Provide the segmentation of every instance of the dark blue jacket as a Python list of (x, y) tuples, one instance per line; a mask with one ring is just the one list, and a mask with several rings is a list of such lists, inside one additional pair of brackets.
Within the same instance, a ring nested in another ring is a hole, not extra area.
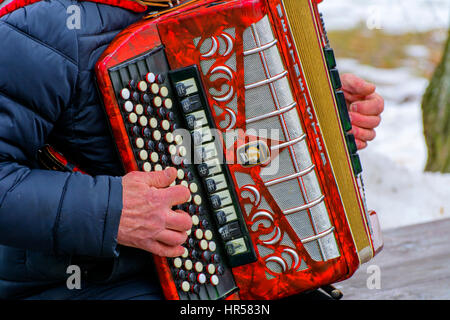
[[(22, 297), (42, 290), (49, 286), (67, 281), (66, 269), (72, 262), (87, 261), (96, 267), (97, 281), (108, 281), (140, 271), (150, 259), (150, 254), (117, 245), (117, 233), (122, 206), (121, 168), (95, 86), (93, 68), (101, 53), (121, 30), (141, 18), (141, 14), (102, 4), (64, 0), (48, 0), (26, 6), (0, 18), (0, 298)], [(37, 150), (48, 142), (93, 176), (41, 170), (36, 159)], [(73, 11), (67, 11), (67, 7), (75, 4), (81, 8), (81, 29), (67, 28), (67, 19)]]

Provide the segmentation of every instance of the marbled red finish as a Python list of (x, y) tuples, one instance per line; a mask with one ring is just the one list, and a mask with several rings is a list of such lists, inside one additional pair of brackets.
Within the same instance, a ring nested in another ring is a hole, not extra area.
[[(104, 54), (98, 65), (97, 74), (101, 90), (123, 161), (128, 171), (137, 170), (128, 140), (118, 110), (117, 103), (107, 71), (112, 66), (148, 51), (162, 43), (165, 47), (166, 54), (171, 68), (175, 69), (193, 65), (199, 65), (203, 58), (198, 49), (193, 40), (199, 37), (203, 39), (224, 33), (227, 28), (236, 28), (234, 50), (225, 56), (213, 56), (216, 60), (213, 67), (222, 65), (236, 52), (236, 71), (232, 80), (210, 81), (208, 73), (202, 80), (205, 87), (219, 90), (226, 81), (237, 90), (238, 109), (235, 127), (245, 130), (245, 95), (244, 82), (243, 31), (251, 25), (268, 15), (276, 32), (284, 62), (290, 74), (295, 74), (285, 35), (280, 34), (282, 28), (279, 21), (274, 17), (279, 0), (253, 0), (229, 1), (225, 5), (213, 6), (201, 5), (213, 2), (205, 0), (196, 3), (196, 10), (184, 8), (153, 20), (140, 22), (119, 35), (110, 48)], [(267, 268), (263, 259), (259, 258), (257, 262), (232, 269), (240, 291), (240, 299), (277, 299), (342, 280), (352, 275), (359, 265), (359, 261), (329, 161), (323, 166), (315, 140), (319, 138), (322, 143), (320, 132), (314, 132), (310, 123), (315, 120), (315, 114), (311, 120), (298, 83), (290, 77), (290, 84), (296, 96), (298, 110), (303, 122), (303, 127), (308, 136), (308, 145), (313, 155), (322, 189), (326, 197), (326, 203), (341, 254), (341, 257), (325, 262), (318, 262), (312, 259), (260, 178), (260, 166), (245, 168), (238, 164), (230, 164), (229, 169), (236, 185), (234, 173), (241, 172), (249, 174), (257, 187), (270, 206), (275, 218), (274, 224), (268, 229), (261, 227), (255, 232), (250, 232), (254, 245), (260, 243), (259, 236), (273, 232), (273, 228), (278, 227), (292, 239), (297, 252), (309, 268), (301, 272), (289, 270), (281, 274), (275, 274)], [(165, 294), (167, 299), (178, 299), (178, 295), (168, 266), (164, 258), (156, 258), (158, 270)], [(242, 132), (233, 147), (226, 151), (228, 155), (234, 156), (236, 147), (248, 138)], [(216, 114), (215, 110), (211, 110), (218, 129), (228, 112)], [(271, 245), (263, 244), (274, 251), (273, 255), (280, 255), (285, 246), (278, 243)], [(242, 190), (236, 190), (242, 208), (247, 204), (251, 204), (250, 199), (240, 196)], [(257, 210), (255, 205), (246, 219), (249, 230), (252, 224), (251, 219)], [(218, 103), (208, 96), (209, 102), (226, 111), (226, 106)], [(266, 273), (272, 274), (275, 278), (267, 281)], [(269, 146), (280, 141), (266, 141)]]

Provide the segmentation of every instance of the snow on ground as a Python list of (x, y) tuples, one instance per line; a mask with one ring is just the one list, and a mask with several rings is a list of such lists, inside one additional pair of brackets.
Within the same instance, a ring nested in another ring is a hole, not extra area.
[(341, 0), (337, 1), (325, 0), (319, 7), (321, 11), (324, 15), (327, 28), (337, 30), (352, 28), (363, 22), (370, 28), (380, 28), (387, 32), (393, 33), (414, 32), (421, 32), (439, 28), (447, 28), (450, 19), (449, 15), (450, 11), (450, 1), (446, 0)]
[[(428, 84), (428, 80), (414, 75), (414, 66), (400, 66), (396, 69), (379, 69), (360, 64), (355, 60), (338, 57), (338, 67), (341, 73), (350, 72), (376, 84), (378, 92), (385, 98), (385, 110), (382, 116), (382, 122), (377, 131), (377, 138), (360, 154), (364, 170), (364, 179), (368, 206), (378, 212), (382, 229), (387, 229), (450, 217), (450, 174), (445, 174), (422, 172), (428, 156), (423, 134), (421, 107), (422, 96)], [(380, 27), (386, 32), (394, 33), (427, 31), (438, 28), (448, 28), (450, 18), (450, 0), (343, 0), (337, 1), (325, 0), (319, 7), (323, 13), (327, 29), (332, 30), (352, 28), (363, 23), (368, 27)], [(406, 48), (408, 55), (426, 57), (428, 52), (426, 47), (414, 45)]]
[(421, 104), (422, 96), (429, 82), (425, 79), (413, 76), (408, 68), (400, 68), (392, 70), (377, 69), (369, 66), (360, 65), (357, 61), (349, 59), (338, 59), (338, 66), (342, 72), (352, 72), (376, 84), (378, 92), (385, 98), (385, 110), (382, 115), (382, 122), (377, 129), (377, 138), (369, 144), (368, 148), (360, 152), (362, 162), (364, 170), (364, 179), (368, 206), (378, 212), (382, 229), (387, 229), (450, 217), (450, 174), (424, 173), (423, 169), (426, 161), (427, 151), (423, 135)]

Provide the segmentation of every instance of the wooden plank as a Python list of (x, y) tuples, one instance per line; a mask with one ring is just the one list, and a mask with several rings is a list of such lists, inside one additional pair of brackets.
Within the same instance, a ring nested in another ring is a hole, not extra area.
[[(336, 288), (343, 290), (345, 300), (358, 299), (364, 300), (369, 299), (450, 299), (450, 219), (446, 219), (428, 223), (393, 229), (383, 232), (385, 245), (383, 251), (372, 260), (361, 266), (352, 278), (336, 284)], [(369, 289), (367, 285), (369, 278), (374, 275), (374, 270), (379, 266), (380, 282), (381, 287)]]

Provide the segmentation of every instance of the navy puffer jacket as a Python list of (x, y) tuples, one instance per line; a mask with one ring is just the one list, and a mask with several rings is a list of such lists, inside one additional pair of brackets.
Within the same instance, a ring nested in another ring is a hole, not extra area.
[[(140, 19), (143, 15), (116, 7), (94, 3), (65, 0), (48, 0), (26, 6), (0, 18), (0, 298), (22, 297), (43, 290), (48, 286), (66, 282), (66, 268), (75, 261), (88, 261), (97, 267), (98, 281), (109, 281), (140, 271), (150, 259), (150, 254), (117, 245), (117, 233), (122, 207), (121, 168), (95, 86), (93, 68), (100, 55), (116, 35), (127, 26)], [(47, 143), (51, 144), (92, 176), (41, 170), (36, 159), (37, 150)], [(81, 8), (81, 29), (69, 29), (66, 22), (69, 16), (67, 7), (75, 4)]]

